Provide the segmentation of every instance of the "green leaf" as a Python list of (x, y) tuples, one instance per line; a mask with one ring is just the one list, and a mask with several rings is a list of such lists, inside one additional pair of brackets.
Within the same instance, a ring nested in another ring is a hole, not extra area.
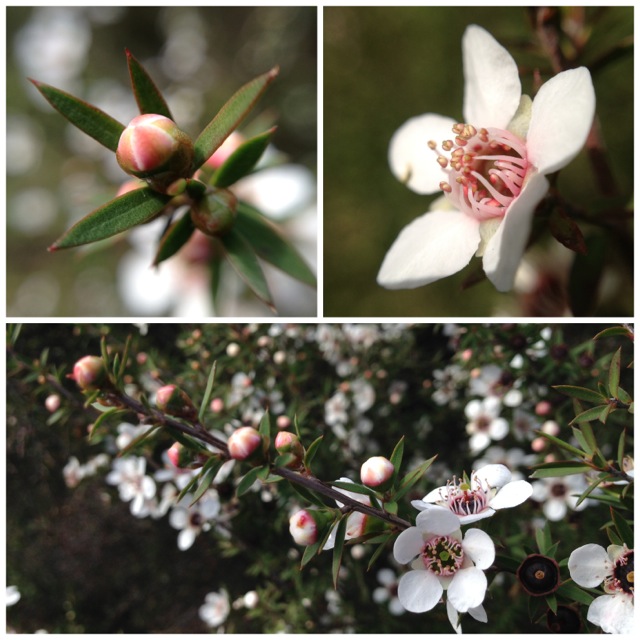
[(415, 469), (404, 476), (404, 477), (400, 483), (398, 491), (393, 495), (393, 500), (397, 502), (410, 491), (413, 486), (419, 481), (438, 456), (436, 455), (424, 462)]
[(613, 526), (606, 526), (606, 532), (611, 543), (618, 546), (622, 546), (623, 542), (622, 540)]
[(323, 545), (321, 540), (318, 540), (315, 544), (309, 545), (305, 548), (301, 562), (301, 569), (312, 560), (314, 556), (318, 554), (321, 550)]
[(611, 397), (616, 398), (618, 397), (618, 389), (620, 378), (620, 376), (621, 346), (614, 354), (612, 358), (609, 370), (609, 392)]
[(148, 188), (134, 190), (112, 200), (83, 218), (74, 225), (50, 247), (49, 252), (95, 242), (112, 236), (136, 226), (149, 221), (159, 214), (172, 198)]
[(265, 260), (294, 278), (312, 287), (316, 287), (316, 276), (297, 251), (283, 236), (276, 226), (262, 215), (258, 210), (243, 202), (238, 202), (237, 214), (235, 224), (235, 228), (253, 248), (258, 255)]
[[(586, 439), (585, 439), (581, 430), (575, 427), (572, 427), (572, 431), (576, 439), (584, 451), (588, 456), (592, 456), (594, 451), (590, 446)], [(588, 424), (587, 422), (583, 424)]]
[(125, 128), (125, 126), (94, 106), (63, 91), (41, 82), (31, 79), (30, 80), (51, 105), (75, 126), (104, 146), (115, 152), (117, 149), (120, 137)]
[(371, 496), (375, 497), (375, 492), (368, 488), (360, 484), (341, 481), (334, 481), (329, 483), (331, 486), (351, 492), (371, 497)]
[(275, 79), (279, 71), (277, 66), (268, 72), (256, 78), (245, 85), (232, 96), (197, 138), (194, 147), (194, 170), (202, 166), (205, 162), (237, 127), (250, 111), (271, 82)]
[(169, 227), (161, 239), (152, 266), (156, 266), (165, 260), (176, 254), (184, 245), (189, 240), (195, 229), (190, 215), (188, 212)]
[(321, 443), (322, 443), (324, 436), (320, 436), (315, 440), (314, 440), (310, 446), (306, 450), (303, 463), (305, 467), (309, 468), (311, 463), (317, 452)]
[(557, 600), (554, 594), (550, 594), (544, 597), (548, 606), (551, 611), (555, 614), (557, 613)]
[(594, 340), (600, 339), (605, 337), (620, 336), (624, 336), (633, 340), (633, 334), (628, 327), (623, 325), (624, 326), (620, 326), (610, 327), (605, 329), (594, 336)]
[(535, 529), (535, 535), (536, 541), (540, 554), (544, 555), (548, 555), (548, 550), (551, 548), (552, 544), (549, 522), (547, 521), (544, 527)]
[(554, 385), (552, 388), (566, 395), (593, 403), (598, 404), (603, 404), (601, 403), (607, 399), (600, 394), (587, 388), (580, 387), (569, 385)]
[(546, 439), (560, 448), (565, 450), (579, 457), (583, 458), (586, 456), (585, 452), (556, 437), (546, 433), (539, 431), (536, 434)]
[(271, 310), (275, 312), (275, 308), (262, 268), (259, 263), (256, 254), (254, 250), (239, 232), (234, 227), (221, 237), (220, 240), (224, 248), (225, 254), (233, 268), (241, 277), (251, 289)]
[(574, 461), (559, 461), (555, 462), (544, 463), (533, 467), (536, 470), (529, 476), (532, 478), (536, 478), (557, 477), (569, 475), (586, 473), (592, 470), (590, 466), (580, 462)]
[(156, 114), (161, 115), (173, 120), (170, 110), (164, 98), (147, 72), (137, 59), (133, 56), (129, 50), (125, 48), (133, 92), (141, 114)]
[[(198, 488), (193, 495), (193, 499), (189, 506), (191, 506), (199, 500), (209, 488), (213, 482), (218, 472), (224, 463), (224, 460), (217, 458), (213, 458), (208, 461), (199, 477), (200, 481)], [(213, 463), (209, 466), (212, 459)]]
[(123, 411), (120, 409), (115, 407), (111, 407), (106, 411), (102, 412), (90, 427), (88, 438), (90, 441), (102, 423), (109, 417)]
[(349, 514), (344, 514), (340, 520), (337, 527), (336, 532), (334, 550), (332, 564), (332, 573), (334, 589), (337, 589), (338, 579), (345, 539), (345, 535), (348, 517)]
[(593, 454), (593, 452), (597, 451), (598, 449), (597, 441), (595, 435), (591, 426), (588, 422), (582, 422), (580, 428), (581, 432), (588, 445), (590, 449), (590, 453)]
[(265, 439), (270, 439), (271, 435), (271, 424), (269, 412), (270, 411), (266, 410), (263, 415), (260, 422), (258, 430), (261, 436)]
[(615, 476), (610, 475), (606, 473), (600, 473), (589, 485), (585, 491), (579, 496), (574, 508), (578, 507), (595, 489), (599, 487), (601, 483), (615, 478)]
[(224, 188), (230, 186), (251, 172), (266, 149), (277, 127), (273, 127), (268, 131), (250, 139), (241, 144), (217, 170), (212, 177), (211, 184), (219, 188)]
[(367, 567), (367, 571), (369, 571), (383, 551), (387, 548), (388, 542), (396, 535), (393, 533), (389, 533), (383, 536), (383, 540), (376, 549), (373, 553), (370, 559)]
[(604, 410), (610, 409), (609, 405), (599, 405), (584, 411), (576, 416), (569, 424), (579, 423), (584, 422), (592, 421), (600, 418)]
[(209, 404), (209, 400), (213, 389), (213, 385), (215, 377), (217, 361), (214, 361), (211, 368), (208, 378), (207, 383), (199, 411), (198, 417), (199, 421), (202, 421), (206, 410)]
[(403, 435), (395, 447), (391, 455), (390, 460), (394, 468), (393, 479), (391, 486), (395, 486), (401, 465), (403, 456), (404, 448), (404, 437)]
[(317, 496), (312, 492), (305, 487), (292, 482), (288, 484), (297, 494), (310, 503), (323, 508), (326, 506), (320, 497)]
[(573, 581), (569, 580), (560, 585), (557, 590), (556, 593), (570, 600), (579, 602), (585, 605), (590, 605), (594, 598), (589, 594), (576, 585)]
[(262, 468), (260, 466), (251, 468), (240, 481), (236, 489), (236, 493), (237, 497), (241, 497), (243, 495), (248, 492), (258, 478), (258, 476)]
[(632, 528), (624, 517), (614, 508), (610, 507), (611, 516), (618, 534), (622, 540), (630, 550), (634, 548), (634, 534)]

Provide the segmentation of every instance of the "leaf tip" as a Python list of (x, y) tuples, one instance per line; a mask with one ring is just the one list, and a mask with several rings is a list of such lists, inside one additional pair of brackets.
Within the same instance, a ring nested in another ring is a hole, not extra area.
[(274, 79), (278, 76), (280, 69), (279, 65), (275, 65), (268, 73), (268, 77), (270, 81)]

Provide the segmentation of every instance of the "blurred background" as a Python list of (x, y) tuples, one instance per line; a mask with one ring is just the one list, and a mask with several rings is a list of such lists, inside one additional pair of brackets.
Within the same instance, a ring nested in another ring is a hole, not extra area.
[(566, 200), (581, 211), (581, 219), (575, 217), (586, 239), (589, 255), (577, 257), (550, 236), (545, 219), (537, 229), (535, 247), (527, 253), (512, 293), (500, 295), (486, 279), (463, 291), (463, 283), (482, 269), (477, 258), (459, 274), (414, 290), (388, 291), (376, 285), (376, 277), (385, 254), (403, 227), (427, 211), (435, 196), (419, 196), (394, 179), (387, 162), (388, 143), (394, 132), (410, 117), (430, 112), (461, 119), (463, 92), (461, 37), (467, 25), (474, 23), (484, 27), (512, 54), (519, 66), (524, 93), (532, 94), (534, 73), (539, 70), (542, 82), (552, 75), (549, 60), (541, 52), (527, 8), (437, 7), (326, 7), (324, 13), (324, 305), (325, 316), (490, 316), (633, 315), (633, 233), (627, 216), (633, 198), (633, 7), (561, 8), (550, 18), (558, 22), (562, 31), (561, 47), (572, 66), (587, 65), (591, 71), (597, 98), (597, 110), (608, 163), (615, 181), (615, 194), (604, 197), (585, 151), (560, 172), (557, 187)]
[[(125, 177), (111, 152), (73, 127), (40, 96), (26, 78), (35, 78), (87, 100), (126, 125), (138, 112), (130, 88), (124, 51), (126, 46), (144, 64), (163, 93), (180, 127), (196, 136), (239, 87), (277, 64), (281, 73), (244, 124), (251, 127), (279, 125), (273, 141), (279, 165), (262, 173), (263, 180), (252, 184), (256, 205), (283, 225), (284, 232), (313, 266), (316, 261), (317, 20), (315, 7), (32, 7), (8, 7), (7, 12), (7, 311), (13, 316), (211, 315), (208, 273), (195, 259), (177, 256), (155, 273), (149, 268), (150, 254), (159, 230), (151, 224), (96, 245), (50, 255), (45, 249), (77, 220), (113, 197)], [(316, 292), (271, 269), (264, 269), (281, 315), (316, 315)], [(240, 280), (232, 272), (225, 274), (220, 315), (271, 315), (268, 309), (246, 292)]]

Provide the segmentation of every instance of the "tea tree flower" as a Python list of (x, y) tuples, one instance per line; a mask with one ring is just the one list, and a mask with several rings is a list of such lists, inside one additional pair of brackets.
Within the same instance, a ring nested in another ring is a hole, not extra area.
[(474, 255), (483, 257), (483, 268), (489, 279), (500, 292), (510, 290), (528, 239), (534, 210), (550, 186), (545, 176), (564, 167), (576, 156), (585, 143), (595, 113), (595, 95), (589, 71), (583, 67), (562, 72), (549, 80), (541, 87), (533, 101), (522, 93), (517, 66), (510, 54), (484, 29), (473, 24), (465, 30), (462, 43), (464, 78), (463, 122), (430, 113), (409, 119), (394, 135), (390, 143), (389, 162), (394, 175), (416, 193), (431, 194), (442, 191), (445, 197), (434, 202), (431, 211), (413, 221), (400, 234), (385, 257), (378, 276), (378, 284), (390, 289), (415, 288), (459, 272)]
[(230, 612), (230, 603), (228, 593), (224, 588), (217, 592), (210, 592), (205, 597), (205, 603), (199, 607), (199, 617), (210, 627), (217, 627), (223, 624), (226, 620)]
[(598, 544), (587, 544), (573, 551), (570, 556), (568, 565), (571, 578), (581, 587), (592, 588), (602, 584), (606, 594), (595, 598), (590, 605), (587, 614), (587, 619), (607, 633), (631, 633), (633, 629), (634, 585), (634, 549), (629, 550), (626, 546), (609, 545), (606, 550)]
[(487, 617), (482, 605), (487, 587), (487, 579), (483, 572), (493, 563), (495, 556), (495, 547), (489, 536), (479, 529), (468, 529), (462, 537), (459, 519), (449, 510), (439, 506), (429, 505), (417, 517), (415, 526), (404, 530), (396, 540), (393, 551), (395, 560), (402, 564), (410, 564), (412, 570), (402, 576), (398, 586), (398, 597), (404, 608), (411, 612), (420, 613), (428, 611), (435, 607), (446, 589), (448, 616), (455, 630), (459, 631), (458, 614), (467, 612), (476, 619), (486, 623)]
[(434, 504), (447, 508), (458, 517), (460, 524), (467, 524), (482, 519), (493, 516), (497, 510), (516, 506), (524, 502), (532, 495), (533, 489), (531, 484), (523, 480), (511, 481), (511, 471), (505, 466), (500, 464), (489, 464), (472, 473), (471, 478), (454, 479), (428, 493), (422, 500), (412, 502), (413, 506), (422, 511), (428, 508), (429, 504)]

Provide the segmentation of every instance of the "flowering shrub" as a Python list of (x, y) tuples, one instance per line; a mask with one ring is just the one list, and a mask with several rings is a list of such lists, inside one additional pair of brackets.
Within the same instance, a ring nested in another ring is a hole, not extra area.
[[(256, 324), (250, 325), (153, 325), (140, 331), (126, 325), (29, 325), (8, 327), (8, 582), (22, 595), (9, 612), (9, 622), (19, 631), (39, 630), (87, 632), (202, 631), (208, 628), (229, 632), (417, 632), (428, 625), (431, 632), (512, 632), (627, 629), (633, 605), (633, 411), (631, 363), (633, 331), (629, 326), (494, 324), (447, 325), (393, 324), (339, 325)], [(472, 447), (467, 427), (469, 403), (490, 400), (507, 431)], [(80, 361), (106, 373), (80, 389), (74, 363)], [(562, 496), (564, 512), (545, 507)], [(555, 481), (550, 492), (536, 489)]]

